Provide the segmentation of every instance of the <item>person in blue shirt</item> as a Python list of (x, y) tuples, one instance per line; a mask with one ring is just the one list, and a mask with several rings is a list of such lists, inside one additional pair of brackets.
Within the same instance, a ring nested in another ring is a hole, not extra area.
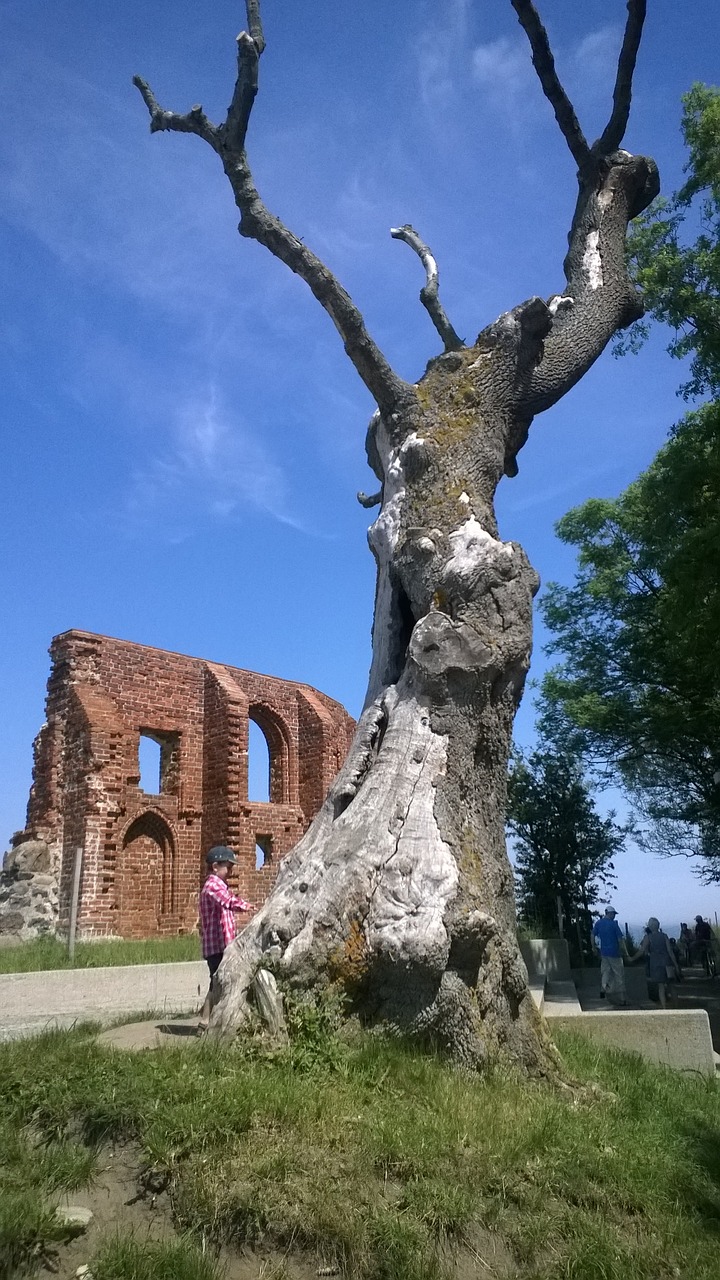
[(604, 916), (595, 922), (592, 933), (593, 944), (600, 954), (601, 978), (601, 998), (607, 997), (622, 1006), (626, 1005), (626, 996), (623, 957), (627, 955), (623, 934), (616, 920), (617, 913), (613, 907), (609, 906), (605, 908)]

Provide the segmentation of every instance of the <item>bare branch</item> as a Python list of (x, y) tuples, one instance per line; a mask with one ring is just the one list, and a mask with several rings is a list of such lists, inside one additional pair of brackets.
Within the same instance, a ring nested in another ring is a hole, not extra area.
[(519, 21), (528, 36), (532, 51), (532, 60), (544, 93), (552, 105), (556, 119), (579, 169), (583, 168), (590, 157), (590, 149), (582, 131), (573, 107), (558, 77), (547, 33), (531, 0), (511, 0)]
[(178, 115), (160, 107), (147, 83), (138, 76), (133, 78), (150, 114), (152, 132), (167, 130), (198, 134), (220, 155), (241, 215), (239, 230), (242, 235), (256, 240), (304, 280), (333, 321), (343, 341), (346, 352), (383, 414), (390, 419), (401, 403), (415, 394), (410, 385), (398, 377), (368, 333), (361, 313), (333, 274), (318, 257), (275, 216), (267, 209), (255, 187), (245, 151), (245, 139), (251, 111), (258, 88), (258, 66), (265, 44), (260, 14), (260, 0), (245, 0), (249, 31), (238, 35), (238, 72), (232, 101), (224, 124), (218, 127), (210, 122), (198, 106), (185, 115)]
[(390, 234), (394, 238), (404, 241), (419, 255), (426, 272), (426, 283), (420, 293), (420, 300), (427, 310), (432, 322), (443, 341), (445, 351), (458, 350), (465, 345), (456, 333), (448, 318), (438, 297), (439, 273), (437, 262), (431, 251), (411, 225), (406, 224), (399, 228), (391, 228)]
[(571, 105), (557, 77), (548, 39), (532, 0), (510, 0), (531, 43), (534, 64), (545, 93), (550, 100), (563, 133), (578, 164), (578, 195), (565, 262), (566, 288), (548, 303), (553, 325), (543, 341), (541, 357), (534, 366), (528, 365), (518, 383), (518, 404), (526, 414), (534, 414), (552, 405), (582, 377), (615, 333), (642, 315), (642, 300), (628, 273), (624, 247), (628, 222), (645, 209), (660, 189), (657, 168), (651, 159), (619, 150), (628, 119), (631, 99), (632, 79), (645, 17), (647, 0), (627, 0), (627, 19), (614, 88), (612, 112), (607, 127), (592, 147), (588, 147)]
[(194, 106), (188, 113), (181, 115), (161, 108), (148, 84), (136, 74), (133, 78), (133, 84), (138, 88), (150, 114), (150, 132), (167, 131), (174, 131), (194, 134), (204, 139), (217, 151), (219, 147), (219, 129), (205, 115), (201, 106)]
[(376, 494), (370, 495), (367, 494), (363, 491), (358, 491), (356, 496), (359, 503), (364, 509), (370, 509), (380, 504), (382, 500), (382, 491), (377, 492)]
[(248, 30), (240, 33), (237, 38), (237, 50), (238, 72), (232, 101), (228, 111), (224, 132), (230, 145), (239, 150), (244, 148), (247, 129), (252, 108), (258, 89), (259, 60), (265, 48), (265, 42), (260, 13), (260, 0), (246, 0), (246, 11)]
[(249, 33), (257, 48), (258, 56), (261, 56), (265, 47), (265, 42), (260, 13), (260, 5), (259, 0), (246, 0), (246, 11)]
[(244, 31), (237, 36), (237, 50), (238, 72), (232, 101), (228, 111), (224, 132), (226, 142), (237, 150), (243, 150), (251, 111), (258, 89), (258, 78), (260, 50), (251, 35)]
[(646, 13), (646, 0), (627, 0), (627, 18), (622, 48), (619, 57), (617, 73), (613, 96), (613, 109), (609, 122), (600, 138), (593, 145), (592, 150), (594, 154), (607, 155), (618, 149), (623, 139), (629, 116), (632, 91), (632, 80)]

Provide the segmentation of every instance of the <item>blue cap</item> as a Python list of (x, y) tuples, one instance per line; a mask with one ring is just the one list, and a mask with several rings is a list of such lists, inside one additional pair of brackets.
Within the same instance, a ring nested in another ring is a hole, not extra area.
[(237, 859), (233, 851), (227, 846), (218, 845), (211, 848), (206, 855), (206, 861), (208, 865), (223, 863), (236, 864)]

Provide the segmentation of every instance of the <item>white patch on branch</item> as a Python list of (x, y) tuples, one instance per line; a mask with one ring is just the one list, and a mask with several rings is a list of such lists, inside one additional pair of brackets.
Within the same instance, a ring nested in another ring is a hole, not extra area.
[(422, 536), (416, 539), (415, 545), (416, 549), (428, 556), (433, 555), (436, 549), (436, 545), (430, 537)]
[(403, 452), (410, 440), (417, 441), (417, 436), (414, 432), (403, 445), (397, 448), (390, 447), (383, 420), (379, 418), (375, 436), (377, 449), (383, 465), (384, 475), (382, 508), (378, 516), (367, 532), (369, 543), (379, 560), (389, 558), (395, 549), (399, 532), (403, 504), (406, 492), (403, 465)]
[(603, 275), (602, 260), (599, 245), (599, 230), (593, 230), (587, 234), (585, 250), (583, 256), (583, 269), (587, 277), (589, 286), (593, 291), (603, 286)]
[(449, 534), (448, 540), (453, 553), (445, 565), (444, 576), (460, 579), (469, 577), (482, 567), (499, 555), (512, 557), (513, 548), (511, 543), (505, 543), (492, 537), (482, 526), (474, 516), (470, 516), (458, 529)]
[(378, 414), (375, 436), (376, 447), (382, 463), (384, 475), (382, 506), (377, 518), (368, 530), (368, 540), (376, 560), (378, 572), (373, 629), (373, 658), (368, 690), (367, 701), (373, 701), (379, 690), (393, 680), (388, 671), (394, 650), (396, 619), (393, 612), (394, 587), (390, 577), (389, 568), (398, 541), (406, 492), (404, 469), (405, 456), (407, 452), (424, 444), (424, 440), (413, 431), (399, 447), (391, 446), (384, 424)]
[(568, 295), (555, 295), (549, 300), (548, 309), (553, 316), (560, 312), (571, 309), (574, 305), (574, 299)]

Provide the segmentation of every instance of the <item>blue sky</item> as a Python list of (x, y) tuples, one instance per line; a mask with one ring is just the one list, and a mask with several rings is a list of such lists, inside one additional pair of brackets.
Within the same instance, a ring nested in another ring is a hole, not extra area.
[[(211, 118), (222, 118), (234, 81), (234, 39), (245, 18), (242, 4), (127, 0), (114, 8), (79, 0), (53, 6), (33, 0), (0, 5), (5, 38), (0, 80), (5, 123), (0, 139), (3, 295), (0, 321), (4, 432), (0, 563), (3, 621), (0, 637), (0, 834), (23, 826), (34, 735), (42, 722), (50, 638), (74, 626), (310, 682), (359, 712), (367, 676), (374, 576), (365, 538), (368, 518), (353, 496), (374, 483), (362, 450), (371, 401), (344, 355), (333, 326), (301, 283), (257, 245), (238, 238), (236, 210), (214, 154), (195, 137), (149, 134), (146, 110), (130, 82), (134, 72), (148, 78), (163, 106), (182, 111), (200, 100)], [(509, 0), (299, 5), (288, 0), (265, 0), (266, 50), (248, 144), (255, 177), (267, 203), (328, 262), (361, 307), (373, 334), (402, 376), (416, 378), (437, 349), (436, 335), (417, 299), (423, 276), (415, 255), (388, 235), (390, 226), (412, 221), (441, 263), (441, 295), (454, 326), (466, 339), (525, 296), (557, 292), (574, 193), (574, 167), (538, 85)], [(589, 495), (616, 495), (650, 460), (683, 407), (675, 395), (682, 369), (665, 354), (660, 332), (638, 358), (617, 361), (608, 353), (559, 407), (535, 421), (516, 480), (504, 481), (498, 499), (503, 537), (521, 540), (544, 580), (570, 577), (573, 557), (553, 536), (554, 521)], [(716, 0), (651, 0), (626, 146), (656, 156), (666, 192), (681, 181), (680, 96), (695, 79), (717, 81), (720, 14)], [(625, 9), (621, 0), (544, 0), (541, 6), (562, 75), (590, 137), (605, 123)], [(712, 911), (719, 895), (698, 888), (686, 863), (653, 863), (627, 855), (616, 900), (622, 916)], [(532, 707), (527, 696), (518, 721), (520, 741), (532, 738)], [(535, 675), (544, 662), (537, 630)]]

